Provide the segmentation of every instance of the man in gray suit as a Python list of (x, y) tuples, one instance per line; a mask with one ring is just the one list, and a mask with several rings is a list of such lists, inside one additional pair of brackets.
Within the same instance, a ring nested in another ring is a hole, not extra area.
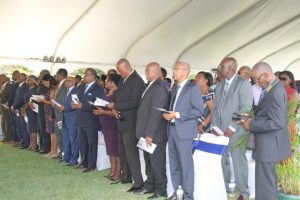
[(255, 118), (242, 122), (244, 128), (255, 134), (255, 148), (253, 152), (253, 157), (255, 160), (255, 184), (256, 200), (272, 200), (277, 199), (276, 191), (277, 187), (276, 183), (275, 166), (276, 162), (286, 159), (291, 156), (291, 148), (287, 125), (288, 120), (287, 119), (288, 101), (284, 86), (273, 73), (271, 68), (267, 63), (259, 62), (252, 67), (252, 78), (259, 86), (263, 88), (263, 91), (255, 113)]
[[(56, 74), (56, 79), (59, 83), (55, 93), (54, 100), (60, 104), (63, 105), (68, 91), (68, 89), (66, 88), (64, 83), (66, 78), (68, 74), (67, 70), (63, 68), (59, 68)], [(54, 105), (55, 119), (54, 128), (55, 126), (55, 132), (57, 135), (57, 143), (58, 147), (60, 150), (59, 155), (55, 158), (60, 158), (62, 162), (63, 143), (62, 136), (62, 128), (63, 112), (60, 111), (56, 105)]]
[(235, 59), (231, 57), (229, 57), (222, 60), (221, 65), (221, 73), (224, 75), (225, 79), (218, 84), (216, 88), (214, 106), (212, 112), (212, 126), (217, 126), (223, 131), (225, 136), (230, 138), (228, 148), (222, 158), (222, 164), (224, 179), (227, 192), (228, 190), (228, 185), (231, 180), (229, 152), (232, 158), (235, 180), (240, 193), (238, 200), (246, 199), (249, 197), (248, 176), (248, 162), (244, 150), (238, 147), (233, 149), (231, 149), (240, 137), (245, 131), (242, 126), (235, 121), (232, 120), (233, 113), (239, 113), (249, 111), (251, 110), (253, 99), (252, 90), (250, 82), (245, 80), (236, 74), (237, 68), (237, 63)]
[(136, 136), (139, 140), (142, 137), (146, 139), (147, 145), (151, 146), (152, 142), (157, 145), (155, 151), (151, 154), (144, 151), (144, 155), (146, 170), (147, 179), (145, 183), (142, 191), (137, 194), (155, 193), (147, 199), (151, 199), (158, 198), (162, 196), (166, 196), (166, 187), (167, 183), (166, 170), (166, 154), (167, 132), (167, 124), (165, 120), (163, 120), (161, 112), (154, 107), (167, 109), (168, 103), (169, 94), (160, 77), (161, 71), (160, 66), (157, 62), (152, 62), (147, 65), (145, 71), (146, 77), (149, 82), (148, 86), (143, 93), (141, 98), (139, 107), (137, 112), (136, 131)]
[[(169, 121), (168, 128), (168, 143), (171, 177), (174, 190), (176, 191), (179, 185), (181, 185), (184, 191), (184, 199), (189, 200), (194, 199), (193, 195), (194, 189), (194, 167), (192, 156), (192, 141), (197, 135), (197, 127), (198, 123), (197, 119), (202, 115), (203, 109), (203, 103), (201, 94), (198, 87), (193, 83), (188, 80), (190, 69), (190, 65), (182, 62), (177, 62), (173, 70), (173, 79), (179, 83), (171, 90), (171, 100), (169, 108), (170, 112), (163, 115), (165, 119)], [(176, 199), (176, 195), (175, 193), (168, 199)]]

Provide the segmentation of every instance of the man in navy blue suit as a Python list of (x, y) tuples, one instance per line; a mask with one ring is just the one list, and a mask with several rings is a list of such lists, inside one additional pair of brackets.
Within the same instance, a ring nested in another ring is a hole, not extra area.
[(77, 88), (75, 85), (75, 80), (77, 80), (73, 77), (67, 77), (64, 84), (65, 88), (67, 88), (67, 92), (64, 99), (64, 104), (57, 108), (62, 112), (63, 110), (63, 119), (62, 132), (64, 152), (64, 159), (65, 163), (68, 163), (66, 165), (70, 166), (74, 166), (78, 164), (79, 150), (77, 134), (77, 130), (75, 126), (75, 110), (71, 107), (72, 99), (72, 95), (77, 93)]
[(96, 81), (95, 81), (97, 73), (93, 68), (87, 68), (84, 74), (83, 81), (86, 84), (77, 91), (79, 102), (72, 102), (72, 108), (77, 110), (75, 117), (75, 125), (77, 128), (79, 141), (79, 145), (81, 158), (81, 164), (84, 168), (81, 172), (88, 172), (93, 171), (96, 167), (97, 156), (98, 136), (98, 132), (100, 128), (99, 117), (93, 114), (93, 109), (88, 102), (94, 102), (97, 97), (102, 97), (104, 94), (104, 89), (96, 84)]
[(27, 148), (29, 145), (29, 135), (27, 129), (26, 123), (23, 116), (22, 117), (21, 110), (22, 107), (25, 103), (24, 95), (28, 92), (29, 88), (26, 83), (26, 78), (27, 78), (26, 74), (22, 73), (19, 74), (17, 81), (19, 84), (16, 90), (15, 97), (14, 95), (14, 100), (12, 106), (12, 112), (16, 113), (16, 121), (17, 135), (19, 139), (20, 143), (19, 143), (21, 148)]

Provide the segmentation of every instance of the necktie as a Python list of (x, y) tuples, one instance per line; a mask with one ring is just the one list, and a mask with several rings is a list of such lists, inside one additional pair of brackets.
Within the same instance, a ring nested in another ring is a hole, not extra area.
[(225, 83), (224, 92), (226, 94), (229, 88), (229, 82), (226, 81)]
[(174, 93), (171, 99), (170, 110), (174, 111), (172, 110), (174, 110), (174, 105), (177, 95), (178, 90), (180, 86), (181, 85), (177, 85), (176, 84)]
[(266, 89), (263, 89), (261, 95), (260, 93), (259, 101), (259, 103), (264, 96), (266, 92)]
[(87, 91), (88, 89), (88, 83), (87, 85), (86, 83), (85, 88), (84, 95)]

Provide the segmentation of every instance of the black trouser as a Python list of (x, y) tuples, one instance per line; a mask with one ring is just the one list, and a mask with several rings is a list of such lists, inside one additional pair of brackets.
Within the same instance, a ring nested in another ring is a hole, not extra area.
[(144, 187), (149, 190), (154, 190), (155, 193), (161, 194), (165, 194), (166, 192), (167, 181), (166, 170), (166, 142), (161, 142), (159, 143), (155, 143), (158, 145), (152, 155), (147, 152), (144, 152), (145, 165), (146, 169), (147, 180), (146, 181)]
[(134, 187), (139, 187), (143, 186), (143, 178), (142, 178), (140, 162), (139, 157), (139, 152), (137, 147), (136, 146), (138, 141), (136, 137), (134, 132), (127, 132), (119, 131), (119, 135), (118, 140), (119, 144), (119, 155), (121, 167), (121, 180), (125, 180), (129, 179), (131, 174), (134, 182)]
[(82, 165), (86, 168), (91, 169), (95, 169), (96, 167), (97, 158), (98, 142), (98, 129), (93, 127), (79, 127), (78, 130), (78, 136), (80, 152), (81, 160), (81, 165)]
[(8, 109), (2, 108), (2, 122), (1, 120), (2, 125), (2, 129), (4, 136), (4, 140), (6, 141), (10, 141), (12, 140), (12, 136), (13, 132), (11, 121), (11, 111)]
[(45, 120), (45, 116), (43, 111), (42, 111), (39, 106), (39, 112), (37, 117), (38, 125), (38, 129), (40, 145), (40, 150), (46, 151), (46, 152), (50, 151), (51, 144), (50, 139), (50, 133), (46, 133)]

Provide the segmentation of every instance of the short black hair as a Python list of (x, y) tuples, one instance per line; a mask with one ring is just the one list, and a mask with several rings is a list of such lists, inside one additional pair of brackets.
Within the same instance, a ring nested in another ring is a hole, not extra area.
[(56, 74), (58, 74), (65, 78), (68, 76), (68, 73), (66, 69), (62, 68), (58, 69), (58, 70)]
[(102, 74), (100, 77), (103, 82), (105, 82), (105, 81), (107, 77), (106, 75)]
[(76, 80), (77, 78), (80, 82), (82, 79), (83, 78), (79, 75), (76, 75), (75, 78)]
[(166, 78), (167, 76), (167, 70), (165, 68), (161, 67), (161, 72), (163, 77)]
[(207, 84), (209, 87), (212, 86), (213, 82), (213, 77), (211, 73), (203, 71), (200, 71), (198, 74), (198, 75), (201, 74), (204, 76), (207, 81)]
[(107, 77), (108, 80), (113, 82), (118, 86), (119, 81), (121, 80), (121, 76), (117, 74), (109, 74)]
[(55, 86), (59, 83), (55, 80), (55, 78), (49, 74), (45, 74), (42, 79), (44, 81), (48, 81), (51, 83), (49, 84)]

